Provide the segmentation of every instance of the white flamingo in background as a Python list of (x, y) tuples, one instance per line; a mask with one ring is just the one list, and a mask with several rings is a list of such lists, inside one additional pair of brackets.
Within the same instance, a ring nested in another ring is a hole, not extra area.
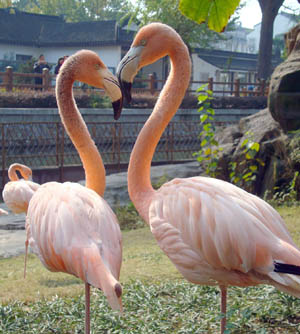
[(118, 66), (117, 73), (124, 95), (130, 100), (130, 90), (133, 79), (139, 69), (169, 54), (171, 62), (171, 70), (167, 81), (149, 118), (139, 134), (131, 154), (128, 172), (128, 189), (130, 197), (140, 214), (150, 226), (151, 230), (159, 245), (185, 278), (194, 284), (219, 285), (221, 292), (221, 311), (224, 315), (221, 321), (221, 333), (224, 333), (226, 325), (226, 303), (227, 287), (231, 285), (244, 287), (261, 284), (270, 284), (283, 291), (300, 298), (300, 280), (295, 274), (300, 274), (300, 252), (292, 240), (283, 220), (275, 210), (263, 200), (229, 183), (217, 179), (206, 177), (177, 178), (165, 184), (157, 192), (151, 187), (150, 173), (151, 161), (158, 142), (164, 130), (177, 110), (189, 85), (191, 66), (188, 50), (181, 38), (172, 28), (160, 23), (153, 23), (142, 28), (137, 34), (128, 52)]
[[(9, 182), (5, 184), (2, 194), (3, 199), (5, 203), (10, 210), (15, 213), (27, 213), (28, 206), (31, 199), (33, 195), (40, 186), (40, 185), (36, 183), (31, 181), (32, 175), (32, 170), (24, 164), (14, 163), (9, 167), (8, 172)], [(18, 170), (23, 178), (20, 180), (16, 172)]]
[(122, 97), (118, 82), (95, 53), (87, 50), (81, 50), (66, 60), (61, 68), (57, 79), (56, 94), (60, 116), (65, 127), (82, 160), (86, 178), (86, 187), (76, 183), (64, 183), (50, 182), (42, 185), (34, 194), (29, 205), (26, 221), (27, 238), (32, 249), (38, 256), (45, 267), (51, 271), (58, 271), (68, 273), (80, 278), (85, 282), (86, 302), (86, 321), (85, 332), (90, 333), (90, 285), (101, 289), (108, 300), (111, 307), (122, 312), (122, 288), (118, 281), (120, 272), (122, 257), (122, 247), (121, 234), (117, 219), (110, 207), (102, 197), (105, 189), (105, 169), (100, 155), (76, 106), (73, 95), (72, 88), (74, 81), (77, 80), (105, 90), (113, 102), (116, 120), (120, 114)]

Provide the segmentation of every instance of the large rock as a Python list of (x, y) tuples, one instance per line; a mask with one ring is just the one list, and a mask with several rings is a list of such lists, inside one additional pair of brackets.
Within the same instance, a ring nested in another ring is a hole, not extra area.
[(280, 126), (272, 117), (267, 108), (253, 115), (242, 119), (241, 119), (238, 125), (226, 128), (218, 134), (218, 140), (223, 149), (222, 155), (219, 162), (221, 173), (221, 178), (230, 181), (230, 172), (231, 174), (230, 162), (237, 162), (236, 174), (244, 175), (247, 171), (242, 163), (245, 159), (245, 155), (241, 146), (245, 139), (249, 139), (260, 144), (259, 154), (255, 157), (263, 161), (265, 165), (259, 165), (258, 173), (255, 182), (247, 190), (260, 195), (264, 195), (267, 190), (273, 192), (274, 188), (282, 178), (286, 178), (286, 171), (289, 166), (288, 158), (289, 154), (288, 150), (289, 140), (288, 136), (283, 132)]
[(280, 124), (284, 131), (296, 130), (300, 128), (300, 84), (299, 86), (300, 78), (300, 24), (298, 24), (289, 32), (285, 35), (285, 39), (288, 52), (288, 58), (275, 69), (271, 78), (268, 102), (268, 107), (272, 115)]

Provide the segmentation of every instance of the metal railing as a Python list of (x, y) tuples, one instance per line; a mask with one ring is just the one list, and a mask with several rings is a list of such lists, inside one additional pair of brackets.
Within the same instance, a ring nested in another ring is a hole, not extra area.
[[(1, 147), (1, 154), (0, 161), (2, 168), (2, 178), (1, 187), (3, 188), (7, 178), (7, 169), (13, 163), (18, 162), (27, 165), (32, 169), (51, 168), (56, 168), (60, 170), (65, 167), (72, 166), (81, 166), (79, 155), (65, 131), (63, 125), (59, 122), (42, 122), (28, 123), (0, 123)], [(145, 122), (125, 122), (119, 123), (113, 122), (109, 123), (93, 122), (87, 124), (90, 133), (97, 146), (105, 165), (114, 166), (114, 170), (121, 170), (120, 166), (128, 164), (130, 154), (138, 134)], [(182, 121), (178, 122), (171, 122), (164, 132), (156, 150), (153, 161), (158, 163), (174, 163), (183, 162), (194, 160), (193, 153), (199, 150), (200, 146), (199, 131), (200, 133), (200, 123), (188, 121)], [(218, 122), (216, 125), (223, 126), (226, 124)]]
[[(44, 91), (54, 89), (56, 75), (51, 74), (47, 68), (44, 68), (42, 74), (34, 73), (22, 73), (14, 72), (12, 66), (7, 66), (5, 72), (0, 72), (0, 88), (2, 87), (7, 91), (11, 91), (14, 89), (38, 89)], [(197, 88), (204, 84), (207, 84), (209, 90), (213, 91), (213, 94), (225, 96), (229, 95), (234, 96), (264, 96), (268, 94), (268, 87), (264, 79), (257, 83), (243, 82), (239, 79), (235, 79), (234, 81), (219, 82), (214, 80), (213, 78), (209, 78), (208, 81), (191, 81), (188, 92), (195, 93)], [(141, 86), (142, 88), (133, 87), (133, 93), (156, 95), (159, 93), (165, 81), (156, 79), (153, 74), (149, 74), (148, 79), (135, 78), (135, 84)], [(42, 84), (36, 85), (33, 80), (38, 77), (42, 78)], [(81, 85), (74, 88), (80, 89)]]

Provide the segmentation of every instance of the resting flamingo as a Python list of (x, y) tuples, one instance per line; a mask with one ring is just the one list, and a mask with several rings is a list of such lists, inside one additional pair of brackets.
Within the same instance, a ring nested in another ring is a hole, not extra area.
[[(9, 166), (8, 175), (10, 182), (6, 183), (3, 190), (2, 195), (4, 201), (7, 206), (12, 212), (17, 213), (27, 213), (29, 202), (36, 191), (41, 185), (31, 181), (32, 173), (31, 169), (25, 165), (17, 163), (15, 163)], [(16, 171), (19, 171), (23, 179), (19, 179)]]
[(0, 209), (0, 215), (8, 215), (8, 212), (5, 210), (1, 208)]
[(128, 187), (129, 195), (139, 213), (150, 226), (151, 230), (159, 245), (185, 278), (194, 284), (219, 285), (221, 292), (221, 311), (223, 315), (221, 322), (221, 333), (224, 333), (226, 325), (226, 301), (227, 287), (231, 285), (244, 287), (261, 284), (270, 284), (283, 291), (300, 298), (300, 280), (294, 274), (299, 274), (300, 252), (292, 240), (283, 220), (273, 208), (261, 199), (227, 182), (207, 177), (177, 178), (165, 184), (157, 192), (151, 187), (150, 173), (151, 161), (158, 142), (164, 130), (177, 110), (189, 85), (191, 66), (188, 50), (180, 37), (172, 28), (160, 23), (152, 23), (142, 28), (137, 34), (128, 52), (120, 62), (117, 72), (125, 96), (131, 101), (130, 89), (133, 79), (139, 69), (169, 54), (171, 61), (171, 71), (152, 113), (139, 134), (131, 154), (128, 171)]
[(45, 267), (51, 271), (56, 271), (68, 273), (80, 278), (85, 282), (86, 303), (86, 314), (85, 333), (90, 333), (90, 285), (102, 290), (112, 308), (122, 312), (122, 288), (118, 281), (119, 277), (122, 257), (122, 243), (120, 229), (116, 216), (102, 197), (105, 189), (105, 169), (100, 155), (76, 106), (73, 95), (72, 88), (74, 81), (77, 80), (105, 90), (113, 102), (116, 120), (119, 116), (122, 105), (121, 91), (117, 80), (93, 51), (82, 50), (68, 58), (61, 68), (57, 79), (56, 94), (59, 111), (64, 126), (79, 154), (85, 171), (86, 187), (76, 183), (64, 182), (66, 183), (50, 182), (42, 185), (34, 194), (29, 205), (26, 221), (27, 236), (30, 246), (38, 256)]

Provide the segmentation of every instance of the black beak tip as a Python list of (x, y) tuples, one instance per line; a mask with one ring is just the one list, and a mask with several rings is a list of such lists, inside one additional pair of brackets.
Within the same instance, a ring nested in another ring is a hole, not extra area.
[(123, 81), (122, 84), (123, 93), (125, 97), (126, 101), (129, 104), (130, 103), (132, 99), (131, 92), (132, 87), (132, 83), (125, 81)]
[(120, 98), (119, 100), (112, 102), (112, 104), (114, 112), (114, 119), (117, 120), (120, 118), (123, 106), (123, 98)]

